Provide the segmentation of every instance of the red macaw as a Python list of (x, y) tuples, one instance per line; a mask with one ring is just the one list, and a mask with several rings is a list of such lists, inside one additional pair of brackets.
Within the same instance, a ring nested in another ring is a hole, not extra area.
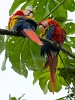
[[(64, 29), (62, 29), (58, 22), (54, 20), (51, 18), (49, 18), (49, 19), (41, 21), (39, 24), (39, 28), (43, 29), (42, 30), (42, 34), (41, 32), (40, 36), (55, 42), (60, 46), (62, 45), (65, 39), (66, 35), (66, 33)], [(44, 67), (45, 68), (49, 66), (50, 70), (50, 76), (51, 78), (50, 81), (51, 79), (52, 91), (54, 95), (55, 87), (55, 77), (56, 69), (58, 58), (58, 56), (59, 50), (57, 50), (48, 44), (46, 43), (42, 43), (45, 44), (41, 46), (41, 56), (44, 56), (46, 53), (47, 57), (47, 60)]]
[(33, 41), (40, 45), (44, 45), (43, 44), (37, 36), (34, 31), (36, 30), (37, 26), (37, 24), (33, 17), (33, 13), (32, 9), (28, 8), (24, 9), (26, 10), (19, 10), (16, 12), (14, 13), (16, 14), (14, 14), (9, 18), (8, 27), (9, 30), (14, 30), (21, 31), (25, 36), (29, 38)]

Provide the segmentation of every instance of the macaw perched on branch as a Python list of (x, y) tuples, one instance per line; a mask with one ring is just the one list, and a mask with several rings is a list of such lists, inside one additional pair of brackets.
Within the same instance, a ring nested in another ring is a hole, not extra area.
[(26, 37), (27, 37), (36, 43), (40, 45), (44, 45), (43, 44), (37, 36), (34, 31), (36, 30), (37, 26), (37, 24), (33, 17), (33, 12), (31, 7), (30, 6), (26, 6), (28, 7), (24, 10), (19, 10), (17, 11), (9, 18), (8, 27), (9, 30), (13, 30), (16, 31), (14, 30), (21, 31), (21, 34), (22, 32), (25, 36)]
[[(58, 45), (61, 46), (63, 43), (66, 37), (66, 33), (64, 29), (62, 29), (58, 22), (54, 20), (51, 18), (49, 18), (49, 19), (41, 21), (40, 23), (39, 21), (39, 28), (43, 29), (42, 30), (42, 33), (39, 35), (42, 37), (48, 39), (52, 41)], [(55, 87), (55, 76), (58, 59), (58, 56), (59, 50), (56, 50), (53, 46), (49, 45), (51, 44), (43, 43), (44, 45), (41, 46), (41, 56), (44, 56), (46, 53), (47, 57), (47, 60), (44, 67), (45, 68), (49, 66), (50, 70), (50, 75), (51, 79), (50, 79), (52, 87), (52, 91), (54, 95)]]

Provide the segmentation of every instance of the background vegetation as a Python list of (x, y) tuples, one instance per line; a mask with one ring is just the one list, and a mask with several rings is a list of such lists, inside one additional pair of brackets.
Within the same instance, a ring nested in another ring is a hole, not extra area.
[[(32, 70), (34, 78), (33, 83), (34, 85), (39, 79), (39, 84), (41, 89), (42, 89), (44, 93), (47, 93), (49, 89), (50, 93), (51, 91), (51, 85), (49, 81), (49, 69), (42, 70), (45, 63), (45, 58), (42, 58), (40, 55), (40, 46), (39, 46), (31, 41), (25, 38), (19, 37), (12, 36), (14, 37), (7, 36), (6, 41), (5, 40), (5, 36), (0, 35), (0, 55), (5, 49), (5, 58), (3, 62), (2, 68), (4, 68), (1, 70), (5, 70), (6, 64), (6, 62), (8, 58), (12, 65), (12, 69), (21, 75), (25, 76), (26, 78), (28, 75), (28, 70)], [(43, 19), (48, 15), (50, 14), (51, 15), (47, 17), (49, 18), (51, 16), (60, 23), (62, 27), (66, 30), (67, 33), (66, 40), (63, 45), (62, 47), (65, 48), (74, 55), (75, 55), (75, 35), (75, 24), (72, 19), (68, 19), (68, 11), (73, 12), (75, 11), (75, 1), (73, 0), (63, 0), (63, 2), (62, 4), (62, 0), (14, 0), (14, 1), (9, 12), (9, 15), (13, 14), (18, 7), (20, 7), (20, 9), (25, 9), (26, 6), (33, 6), (34, 10), (33, 9), (34, 15), (34, 16), (37, 22), (39, 22)], [(61, 51), (60, 50), (60, 55), (62, 59), (62, 61), (59, 56), (58, 58), (58, 62), (56, 76), (55, 92), (59, 92), (62, 88), (62, 85), (66, 86), (69, 89), (67, 90), (71, 89), (71, 91), (69, 94), (71, 98), (73, 98), (75, 94), (75, 59), (71, 57), (65, 53)], [(38, 36), (39, 34), (39, 28), (36, 32)], [(64, 97), (62, 98), (59, 99), (61, 100), (65, 100)], [(70, 87), (71, 82), (73, 85), (73, 87)], [(15, 100), (17, 99), (13, 99), (11, 100)], [(61, 4), (60, 5), (60, 6), (57, 5)], [(68, 96), (65, 97), (68, 98)], [(54, 8), (57, 7), (56, 9)]]

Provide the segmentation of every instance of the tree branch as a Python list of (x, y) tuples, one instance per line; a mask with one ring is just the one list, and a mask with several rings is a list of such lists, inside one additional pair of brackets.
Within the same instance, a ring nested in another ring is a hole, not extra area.
[[(75, 54), (73, 54), (66, 49), (57, 45), (53, 42), (51, 40), (45, 39), (39, 36), (38, 36), (41, 41), (49, 43), (50, 45), (57, 49), (62, 51), (71, 57), (75, 59)], [(0, 35), (5, 35), (14, 36), (26, 38), (25, 37), (21, 32), (14, 31), (11, 31), (3, 29), (0, 29)]]
[(57, 49), (62, 51), (71, 57), (75, 59), (75, 54), (73, 54), (66, 49), (57, 45), (53, 42), (51, 40), (45, 39), (41, 37), (39, 37), (41, 41), (49, 43), (50, 45)]

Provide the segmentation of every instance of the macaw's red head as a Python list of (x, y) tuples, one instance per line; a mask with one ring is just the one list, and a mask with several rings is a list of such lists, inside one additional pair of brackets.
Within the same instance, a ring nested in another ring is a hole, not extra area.
[(20, 10), (16, 11), (13, 15), (26, 16), (31, 16), (32, 18), (33, 14), (32, 7), (30, 6), (28, 6), (24, 9), (26, 10)]
[(19, 10), (15, 12), (16, 13), (12, 15), (14, 15), (25, 16), (24, 13), (24, 11), (23, 10)]
[(39, 22), (39, 28), (42, 30), (48, 26), (48, 22), (46, 20), (42, 20), (44, 21)]
[(49, 19), (43, 20), (40, 22), (39, 23), (39, 28), (43, 29), (46, 28), (51, 25), (51, 24), (60, 26), (58, 22), (51, 18), (47, 18)]

